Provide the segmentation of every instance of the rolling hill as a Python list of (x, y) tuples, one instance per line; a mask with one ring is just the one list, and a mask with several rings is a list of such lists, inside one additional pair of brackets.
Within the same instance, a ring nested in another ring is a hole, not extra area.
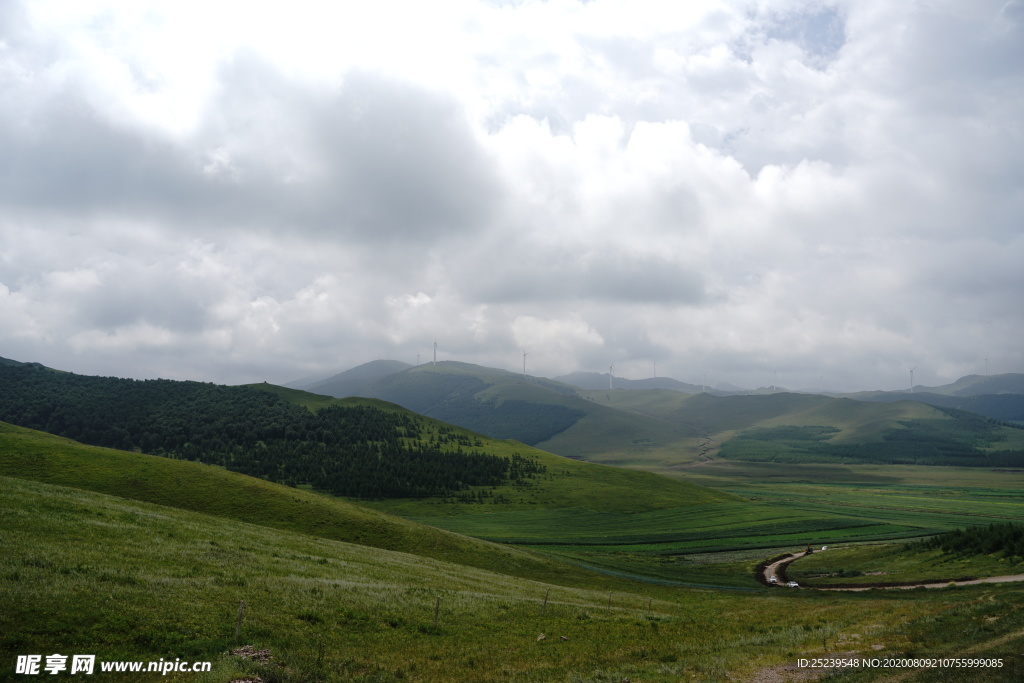
[(160, 505), (323, 538), (421, 555), (489, 569), (520, 567), (527, 575), (539, 571), (542, 575), (553, 571), (548, 561), (506, 548), (410, 522), (345, 500), (285, 486), (203, 464), (86, 445), (65, 438), (0, 422), (0, 476), (70, 487)]
[[(977, 412), (1003, 420), (1015, 420), (1021, 400), (1018, 394), (976, 394), (982, 391), (1012, 391), (1016, 385), (1016, 376), (968, 377), (942, 389), (948, 393), (932, 402), (905, 400), (927, 395), (898, 392), (859, 394), (848, 398), (765, 390), (725, 395), (692, 392), (696, 387), (665, 378), (638, 381), (616, 380), (623, 388), (607, 389), (608, 374), (576, 373), (560, 378), (569, 382), (530, 377), (505, 371), (448, 361), (388, 373), (361, 386), (362, 394), (394, 402), (407, 408), (497, 438), (512, 438), (567, 457), (663, 472), (714, 456), (754, 462), (886, 463), (949, 464), (969, 466), (1018, 466), (1021, 456), (994, 452), (1024, 450), (1024, 439), (1017, 431), (971, 418), (967, 413)], [(812, 435), (776, 431), (783, 426), (829, 428)], [(370, 372), (366, 365), (348, 372), (358, 375)], [(652, 383), (661, 384), (656, 388), (640, 388)]]
[[(721, 397), (706, 394), (688, 395), (666, 390), (582, 392), (583, 396), (620, 409), (690, 427), (702, 437), (688, 449), (685, 442), (668, 445), (655, 443), (638, 444), (631, 453), (606, 452), (593, 460), (621, 464), (635, 463), (662, 472), (713, 456), (752, 462), (872, 463), (1009, 467), (1024, 466), (1024, 431), (999, 424), (972, 413), (927, 405), (917, 401), (871, 402), (809, 394), (780, 393)], [(561, 434), (538, 446), (558, 453), (567, 434)]]
[(470, 498), (508, 506), (522, 505), (591, 506), (613, 509), (647, 510), (731, 500), (730, 495), (653, 475), (575, 462), (513, 442), (497, 440), (423, 416), (384, 401), (359, 398), (337, 399), (267, 384), (232, 387), (166, 380), (139, 381), (59, 373), (31, 366), (0, 366), (0, 377), (6, 390), (0, 397), (0, 419), (101, 446), (132, 450), (183, 460), (195, 460), (272, 481), (365, 499), (428, 498), (453, 502)]
[(911, 400), (943, 408), (949, 408), (971, 412), (997, 420), (1024, 423), (1024, 374), (1012, 373), (992, 376), (969, 375), (951, 384), (935, 387), (916, 386), (914, 392), (902, 391), (879, 391), (850, 394), (845, 396), (858, 400), (876, 402), (889, 402)]
[[(623, 412), (581, 397), (577, 388), (560, 382), (465, 363), (443, 361), (436, 364), (425, 364), (390, 374), (363, 386), (361, 395), (389, 401), (413, 411), (499, 439), (513, 439), (570, 457), (587, 459), (609, 449), (628, 450), (637, 443), (660, 442), (671, 443), (696, 437), (688, 427), (640, 414)], [(544, 446), (560, 434), (558, 450)], [(337, 397), (348, 392), (336, 392)]]
[[(605, 680), (752, 679), (763, 667), (792, 660), (793, 652), (826, 654), (840, 634), (863, 633), (863, 653), (963, 646), (966, 630), (983, 617), (995, 620), (977, 635), (980, 644), (1020, 631), (1018, 592), (1003, 591), (997, 600), (978, 601), (975, 594), (837, 597), (810, 594), (769, 594), (752, 581), (752, 566), (780, 549), (812, 543), (906, 538), (1018, 514), (1019, 496), (979, 490), (977, 499), (958, 501), (931, 491), (851, 492), (837, 506), (835, 490), (784, 492), (773, 502), (766, 488), (758, 502), (644, 472), (572, 460), (424, 417), (375, 398), (338, 399), (266, 384), (227, 388), (198, 383), (87, 378), (31, 366), (3, 364), (6, 410), (58, 427), (142, 447), (150, 441), (165, 451), (164, 457), (86, 445), (49, 434), (0, 422), (0, 544), (0, 649), (11, 652), (61, 652), (73, 646), (108, 659), (213, 659), (216, 671), (201, 679), (170, 675), (138, 680), (233, 680), (257, 674), (266, 680)], [(414, 372), (423, 395), (454, 385), (480, 403), (524, 402), (526, 412), (554, 405), (584, 413), (550, 439), (599, 456), (607, 446), (591, 426), (635, 436), (626, 455), (647, 456), (659, 445), (670, 455), (671, 439), (755, 440), (765, 434), (797, 451), (815, 437), (881, 444), (892, 430), (921, 431), (915, 421), (939, 420), (970, 426), (971, 419), (916, 403), (863, 403), (792, 394), (727, 398), (658, 390), (581, 393), (555, 383), (462, 366)], [(312, 491), (306, 482), (288, 486), (174, 456), (179, 430), (195, 448), (233, 458), (296, 441), (299, 452), (372, 445), (386, 462), (392, 443), (428, 458), (445, 449), (473, 458), (531, 462), (534, 469), (507, 470), (502, 482), (357, 503)], [(260, 665), (229, 654), (240, 601), (245, 603), (244, 641), (271, 650), (276, 661)], [(43, 392), (11, 399), (16, 374)], [(991, 439), (1000, 432), (983, 421), (973, 433)], [(959, 438), (957, 431), (930, 424), (928, 434)], [(341, 435), (320, 419), (341, 419)], [(877, 631), (880, 614), (897, 628)]]
[[(939, 656), (968, 646), (1008, 661), (1000, 673), (1020, 674), (1019, 658), (1001, 646), (1021, 628), (1021, 592), (994, 587), (982, 601), (976, 591), (891, 595), (839, 596), (810, 592), (686, 590), (673, 585), (635, 582), (536, 558), (549, 581), (514, 576), (533, 570), (516, 562), (527, 553), (459, 537), (479, 566), (488, 555), (503, 564), (498, 572), (431, 557), (331, 539), (315, 527), (316, 513), (329, 515), (324, 529), (344, 532), (348, 511), (301, 495), (270, 484), (244, 512), (253, 522), (202, 510), (211, 497), (192, 510), (0, 474), (0, 577), (0, 650), (13, 655), (0, 665), (0, 678), (16, 681), (14, 653), (93, 653), (98, 678), (110, 662), (211, 662), (208, 673), (145, 672), (113, 677), (132, 681), (299, 681), (660, 680), (754, 680), (792, 661), (794, 654), (827, 657), (838, 640), (851, 656), (880, 657), (909, 650), (922, 656)], [(160, 482), (173, 485), (176, 476), (241, 503), (254, 492), (240, 474), (217, 478), (208, 487), (178, 462), (129, 453), (104, 475), (147, 458), (169, 468)], [(25, 433), (11, 437), (35, 457), (61, 451), (61, 464), (68, 465), (80, 447)], [(370, 527), (356, 525), (375, 539), (378, 531), (400, 525), (427, 535), (419, 548), (430, 551), (430, 541), (457, 537), (378, 516)], [(305, 528), (301, 531), (277, 528), (258, 516), (269, 499), (273, 512)], [(86, 464), (97, 456), (88, 447), (79, 453)]]
[(914, 394), (920, 392), (944, 395), (965, 397), (992, 394), (1024, 394), (1024, 373), (1007, 373), (995, 375), (971, 375), (965, 376), (950, 384), (931, 387), (920, 385), (914, 387)]

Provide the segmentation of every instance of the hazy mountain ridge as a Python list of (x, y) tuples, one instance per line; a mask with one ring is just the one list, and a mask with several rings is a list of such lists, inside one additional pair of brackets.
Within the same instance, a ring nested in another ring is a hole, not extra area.
[[(627, 414), (581, 397), (578, 388), (556, 380), (453, 361), (424, 364), (386, 375), (362, 386), (362, 395), (389, 401), (421, 414), (498, 438), (513, 438), (529, 445), (544, 444), (568, 431), (583, 434), (600, 433), (596, 440), (626, 447), (635, 440), (650, 439), (653, 435), (663, 441), (668, 434), (694, 436), (689, 430), (648, 416)], [(583, 442), (596, 439), (573, 439), (580, 447), (561, 448), (553, 451), (571, 457), (585, 457), (594, 450)]]
[(998, 375), (967, 375), (950, 384), (933, 387), (917, 385), (913, 390), (859, 392), (842, 396), (862, 401), (887, 402), (911, 400), (939, 407), (973, 412), (996, 420), (1024, 422), (1024, 373), (1007, 373)]
[[(686, 383), (667, 377), (657, 377), (635, 380), (612, 376), (610, 385), (614, 389), (667, 389), (689, 393), (698, 393), (703, 390), (700, 386)], [(575, 372), (557, 377), (553, 380), (588, 390), (600, 390), (609, 388), (609, 373)]]
[[(613, 390), (607, 389), (608, 373), (575, 373), (552, 380), (469, 364), (447, 361), (408, 368), (362, 385), (364, 395), (391, 401), (411, 410), (499, 438), (513, 438), (562, 455), (620, 465), (654, 460), (680, 462), (719, 452), (731, 458), (837, 462), (906, 462), (978, 465), (996, 461), (984, 454), (1005, 443), (1010, 450), (1017, 450), (1017, 442), (993, 426), (949, 413), (969, 401), (1016, 401), (1016, 394), (966, 398), (950, 396), (931, 408), (923, 395), (897, 392), (876, 394), (874, 400), (859, 400), (765, 388), (734, 393), (692, 391), (699, 388), (666, 377), (632, 381), (613, 377)], [(769, 448), (764, 437), (786, 424), (798, 429), (816, 426), (831, 428), (820, 438), (808, 440), (785, 431)], [(952, 391), (979, 390), (989, 386), (1013, 387), (1012, 382), (992, 383), (966, 378), (948, 389)], [(1016, 463), (1016, 456), (1000, 457), (1000, 464)], [(951, 419), (961, 425), (954, 431), (947, 424)], [(366, 372), (365, 365), (352, 371)]]

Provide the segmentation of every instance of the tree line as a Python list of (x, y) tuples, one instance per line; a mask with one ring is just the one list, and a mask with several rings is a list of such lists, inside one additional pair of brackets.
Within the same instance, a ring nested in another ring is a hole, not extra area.
[(973, 527), (955, 530), (913, 543), (908, 545), (908, 549), (933, 550), (938, 549), (945, 553), (959, 556), (990, 555), (999, 553), (1003, 558), (1024, 560), (1024, 525), (1012, 523), (993, 523), (985, 527)]

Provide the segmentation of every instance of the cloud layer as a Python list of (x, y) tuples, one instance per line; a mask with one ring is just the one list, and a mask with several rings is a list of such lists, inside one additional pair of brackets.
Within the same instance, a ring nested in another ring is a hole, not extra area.
[(0, 355), (80, 372), (234, 382), (284, 381), (388, 356), (412, 362), (438, 339), (440, 357), (517, 369), (525, 346), (532, 374), (615, 368), (623, 376), (670, 375), (682, 380), (768, 385), (845, 389), (901, 388), (912, 366), (918, 383), (937, 384), (973, 372), (1022, 371), (1024, 264), (1024, 2), (984, 1), (914, 4), (806, 0), (684, 3), (554, 0), (547, 2), (373, 3), (330, 10), (310, 1), (264, 10), (246, 3), (124, 3), (5, 3), (0, 11)]

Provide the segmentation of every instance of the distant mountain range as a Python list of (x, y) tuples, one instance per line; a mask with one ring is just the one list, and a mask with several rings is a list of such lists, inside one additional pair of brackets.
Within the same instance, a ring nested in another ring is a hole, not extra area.
[[(1013, 393), (1024, 376), (966, 377), (953, 384), (914, 392), (868, 392), (845, 398), (767, 390), (737, 395), (694, 393), (695, 387), (666, 377), (632, 381), (613, 378), (613, 390), (607, 389), (607, 375), (585, 372), (563, 377), (577, 384), (452, 361), (413, 366), (397, 361), (375, 361), (313, 382), (300, 402), (329, 401), (325, 396), (382, 399), (412, 411), (497, 439), (511, 439), (563, 456), (609, 464), (665, 470), (712, 457), (769, 463), (888, 463), (998, 467), (1024, 467), (1024, 431), (1023, 394)], [(45, 389), (66, 413), (50, 411), (36, 401), (13, 396), (12, 374), (0, 399), (10, 417), (0, 419), (57, 433), (83, 423), (92, 444), (127, 448), (166, 448), (152, 427), (133, 436), (96, 411), (107, 399), (77, 399), (59, 388)], [(157, 398), (184, 390), (175, 382), (92, 379), (89, 387), (109, 383), (125, 396), (140, 391)], [(261, 418), (242, 431), (245, 442), (271, 444), (263, 430), (289, 435), (300, 418), (281, 419)], [(205, 390), (206, 412), (212, 416), (225, 404), (244, 400), (223, 388)], [(42, 366), (3, 359), (0, 375)], [(189, 440), (183, 426), (171, 439), (176, 449)], [(59, 373), (24, 374), (23, 381), (39, 382)], [(272, 447), (284, 452), (291, 447), (288, 436)], [(144, 411), (125, 425), (152, 418)], [(78, 404), (87, 405), (87, 420), (76, 412)], [(227, 440), (216, 433), (208, 438), (211, 444)], [(180, 403), (194, 413), (196, 400)], [(306, 432), (327, 427), (307, 424)], [(138, 398), (124, 405), (140, 407)]]
[(355, 395), (386, 400), (416, 412), (498, 438), (509, 438), (569, 457), (621, 465), (652, 461), (683, 462), (719, 451), (731, 458), (763, 461), (876, 462), (977, 465), (996, 462), (979, 458), (984, 453), (1024, 447), (1024, 432), (990, 424), (973, 413), (1009, 423), (1024, 421), (1024, 393), (977, 393), (1015, 390), (1022, 376), (969, 377), (933, 390), (947, 393), (869, 392), (847, 398), (764, 389), (738, 392), (701, 392), (698, 386), (667, 378), (635, 380), (613, 377), (610, 391), (608, 374), (580, 372), (550, 379), (452, 361), (414, 366), (393, 361), (373, 361), (314, 384), (308, 390), (337, 397)]
[[(639, 423), (644, 434), (654, 431), (663, 436), (667, 432), (676, 433), (680, 428), (646, 416), (626, 415), (582, 398), (577, 387), (554, 380), (527, 376), (503, 370), (452, 361), (410, 366), (392, 361), (373, 361), (314, 384), (307, 390), (340, 398), (355, 395), (386, 400), (418, 413), (501, 439), (513, 438), (529, 445), (540, 444), (566, 431), (602, 434), (605, 441), (617, 446), (628, 444), (636, 435)], [(573, 449), (567, 455), (583, 457), (590, 451)]]
[[(461, 400), (474, 394), (464, 374), (476, 375), (486, 385), (498, 378), (511, 381), (523, 380), (535, 387), (544, 387), (563, 395), (577, 394), (575, 390), (608, 391), (609, 373), (575, 372), (548, 380), (480, 366), (444, 361), (436, 366), (427, 364), (419, 367), (463, 368), (462, 399), (455, 398), (439, 387), (436, 394), (422, 387), (412, 391), (408, 385), (411, 380), (395, 378), (398, 374), (417, 367), (400, 361), (375, 360), (327, 378), (301, 380), (285, 385), (335, 397), (361, 396), (388, 400), (413, 410), (455, 423), (475, 429), (497, 426), (481, 415), (471, 418), (464, 414)], [(858, 392), (846, 394), (827, 394), (832, 397), (874, 402), (915, 401), (938, 407), (969, 411), (997, 420), (1024, 422), (1024, 373), (1009, 373), (989, 376), (968, 375), (950, 384), (932, 387), (916, 385), (915, 390)], [(663, 377), (634, 380), (612, 376), (611, 383), (613, 390), (666, 390), (688, 394), (709, 393), (718, 396), (771, 395), (788, 391), (780, 387), (750, 390), (730, 385), (718, 385), (714, 389)], [(500, 434), (526, 436), (513, 427), (496, 429)]]

